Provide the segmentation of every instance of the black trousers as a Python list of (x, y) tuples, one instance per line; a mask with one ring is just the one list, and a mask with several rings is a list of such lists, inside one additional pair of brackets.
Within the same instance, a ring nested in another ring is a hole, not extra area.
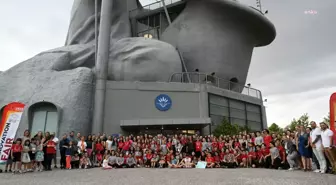
[(66, 164), (66, 159), (65, 150), (61, 150), (60, 153), (61, 158), (60, 163), (61, 167), (65, 168)]
[(54, 154), (46, 154), (45, 167), (46, 170), (51, 170), (52, 159), (54, 158)]
[(78, 169), (79, 167), (79, 161), (71, 161), (71, 168), (74, 169)]
[(132, 165), (127, 164), (123, 165), (127, 168), (134, 168), (135, 166), (135, 164), (130, 164)]
[(223, 164), (223, 166), (230, 168), (236, 168), (237, 166), (238, 165), (234, 162), (231, 163), (229, 162), (226, 163), (225, 161)]

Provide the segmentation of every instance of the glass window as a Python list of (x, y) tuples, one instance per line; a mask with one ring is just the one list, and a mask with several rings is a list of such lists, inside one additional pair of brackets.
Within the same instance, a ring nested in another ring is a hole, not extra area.
[(261, 122), (261, 115), (258, 113), (251, 112), (247, 112), (247, 120), (252, 121)]
[(231, 124), (236, 124), (242, 127), (245, 127), (246, 125), (246, 120), (243, 119), (231, 118)]
[(213, 124), (214, 125), (218, 125), (222, 123), (223, 119), (225, 119), (225, 117), (224, 116), (214, 115), (210, 114), (212, 115), (210, 115), (211, 121)]
[(38, 134), (36, 133), (39, 131), (45, 132), (45, 125), (47, 113), (47, 111), (35, 111), (34, 113), (33, 111), (33, 115), (31, 131), (32, 135)]
[(248, 122), (248, 127), (253, 131), (260, 131), (262, 128), (262, 123), (261, 122), (249, 121)]
[(54, 105), (45, 103), (43, 103), (33, 108), (32, 113), (31, 111), (32, 117), (30, 126), (32, 135), (35, 135), (38, 131), (47, 132), (55, 132), (57, 135), (58, 127), (58, 118), (57, 109)]
[(209, 98), (210, 103), (213, 104), (220, 105), (226, 107), (228, 107), (228, 99), (218, 96), (214, 95), (210, 95)]
[(245, 104), (242, 102), (234, 100), (230, 100), (229, 103), (230, 101), (230, 108), (240, 109), (241, 110), (245, 110)]
[(247, 111), (252, 112), (259, 113), (260, 115), (260, 106), (251, 104), (246, 104), (246, 107)]
[(52, 132), (58, 133), (57, 132), (57, 126), (58, 128), (57, 121), (57, 112), (47, 112), (47, 117), (45, 127), (45, 131), (47, 131), (51, 133)]
[(243, 110), (235, 109), (234, 108), (230, 108), (230, 117), (235, 118), (241, 119), (245, 120), (246, 119), (246, 115), (245, 114), (247, 113)]
[(210, 114), (225, 116), (227, 116), (228, 118), (229, 114), (229, 109), (226, 107), (221, 106), (212, 104), (210, 104)]

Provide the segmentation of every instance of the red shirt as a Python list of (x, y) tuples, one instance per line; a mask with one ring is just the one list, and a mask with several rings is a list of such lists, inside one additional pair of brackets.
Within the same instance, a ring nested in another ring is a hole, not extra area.
[(55, 147), (56, 143), (54, 141), (50, 140), (47, 142), (47, 144), (46, 153), (49, 154), (56, 154), (56, 148)]
[(222, 151), (220, 154), (220, 160), (223, 160), (225, 155), (224, 151), (223, 153)]
[(101, 143), (97, 143), (95, 146), (96, 151), (100, 151), (104, 150), (104, 148), (102, 144)]
[(218, 156), (214, 156), (214, 161), (216, 162), (220, 162), (220, 157)]
[(248, 157), (248, 155), (246, 154), (241, 154), (241, 159), (245, 159), (243, 158), (247, 159)]
[(171, 142), (167, 142), (166, 146), (168, 146), (166, 147), (170, 149), (172, 145), (172, 143)]
[(11, 149), (13, 153), (21, 153), (23, 149), (23, 146), (20, 144), (13, 144)]
[(240, 147), (240, 143), (239, 142), (235, 142), (234, 145), (234, 147)]
[(218, 148), (218, 143), (214, 141), (213, 143), (212, 141), (212, 148)]
[(258, 151), (257, 154), (257, 158), (259, 159), (264, 156), (262, 152), (263, 151)]
[(119, 149), (123, 149), (124, 144), (121, 140), (119, 143), (118, 141), (118, 147)]
[(251, 153), (250, 151), (248, 155), (252, 157), (252, 158), (256, 158), (257, 157), (257, 153), (252, 151)]
[(170, 161), (171, 159), (171, 154), (167, 154), (166, 157), (166, 161)]
[(201, 152), (202, 148), (202, 143), (199, 141), (198, 140), (195, 144), (195, 151), (200, 152)]
[(213, 157), (206, 157), (206, 162), (209, 163), (214, 163), (215, 161)]
[(261, 149), (260, 151), (263, 155), (264, 156), (268, 155), (270, 153), (269, 149)]
[(263, 138), (263, 139), (266, 146), (268, 149), (270, 146), (270, 142), (272, 141), (272, 137), (269, 135), (268, 135)]
[(123, 147), (121, 148), (125, 151), (128, 151), (130, 147), (131, 143), (131, 141), (126, 141), (123, 143)]
[(186, 139), (181, 139), (180, 142), (183, 146), (184, 145), (186, 144)]
[(284, 159), (283, 158), (285, 154), (285, 151), (284, 147), (282, 147), (281, 145), (276, 147), (278, 148), (280, 155), (280, 157), (283, 161)]
[(146, 154), (146, 156), (147, 160), (151, 160), (153, 157), (153, 155), (151, 154)]
[(219, 149), (222, 150), (224, 148), (225, 144), (224, 142), (219, 142), (218, 145)]

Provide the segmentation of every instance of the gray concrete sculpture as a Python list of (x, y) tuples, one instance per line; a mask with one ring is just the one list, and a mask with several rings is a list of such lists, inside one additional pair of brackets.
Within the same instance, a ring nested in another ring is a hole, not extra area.
[[(140, 7), (138, 0), (110, 0), (114, 3), (112, 13), (108, 68), (108, 79), (118, 81), (167, 81), (171, 74), (182, 71), (181, 62), (175, 47), (179, 48), (186, 62), (188, 71), (193, 71), (197, 68), (202, 72), (210, 73), (214, 72), (219, 76), (226, 79), (237, 78), (240, 83), (245, 83), (253, 49), (253, 47), (266, 45), (272, 42), (275, 36), (275, 31), (273, 26), (263, 15), (256, 11), (227, 0), (189, 0), (184, 11), (163, 34), (163, 41), (141, 38), (131, 38), (131, 26), (128, 10)], [(75, 0), (71, 16), (70, 24), (65, 46), (44, 52), (5, 71), (0, 73), (0, 109), (9, 102), (18, 101), (27, 104), (27, 107), (38, 102), (51, 102), (67, 113), (59, 119), (59, 134), (72, 130), (88, 133), (91, 127), (95, 66), (95, 11), (94, 0)], [(19, 132), (28, 127), (28, 117), (25, 116)]]
[[(167, 42), (178, 48), (181, 52), (185, 61), (188, 71), (194, 71), (198, 69), (202, 72), (209, 74), (215, 72), (216, 76), (220, 77), (228, 81), (231, 79), (241, 84), (245, 84), (251, 59), (253, 48), (257, 46), (262, 46), (270, 44), (275, 39), (275, 29), (272, 23), (259, 12), (249, 7), (245, 6), (233, 1), (223, 0), (188, 0), (186, 7), (183, 11), (165, 31), (162, 36), (162, 40)], [(221, 84), (221, 87), (225, 87), (230, 84)]]

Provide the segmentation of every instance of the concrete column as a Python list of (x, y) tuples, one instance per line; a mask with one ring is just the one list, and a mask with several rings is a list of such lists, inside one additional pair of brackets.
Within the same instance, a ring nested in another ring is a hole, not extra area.
[(93, 122), (92, 129), (92, 133), (96, 134), (99, 132), (103, 132), (104, 114), (106, 84), (108, 67), (109, 55), (110, 38), (112, 11), (113, 4), (113, 0), (102, 0), (101, 14), (100, 25), (100, 32), (98, 38), (98, 47), (96, 67), (96, 86), (95, 90), (94, 109)]

